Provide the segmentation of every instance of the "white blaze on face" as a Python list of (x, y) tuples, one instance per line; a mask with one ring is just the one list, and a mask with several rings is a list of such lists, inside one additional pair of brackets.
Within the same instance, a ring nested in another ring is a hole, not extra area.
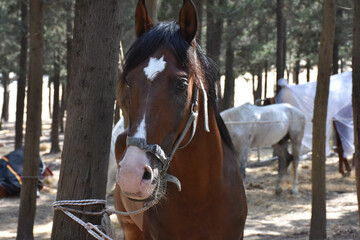
[[(145, 151), (135, 146), (129, 146), (127, 149), (123, 158), (119, 163), (120, 167), (117, 174), (117, 181), (122, 191), (130, 197), (134, 199), (145, 199), (149, 197), (152, 193), (155, 187), (156, 186), (151, 185), (151, 180), (143, 180), (143, 177), (145, 169), (149, 168), (150, 164), (149, 160), (146, 155)], [(138, 138), (142, 138), (146, 140), (146, 134), (145, 113), (143, 118), (136, 131), (134, 137)]]
[(146, 141), (146, 131), (145, 118), (145, 114), (140, 124), (137, 129), (136, 133), (135, 133), (134, 137), (140, 138), (144, 138)]
[(151, 57), (149, 61), (148, 66), (144, 68), (144, 71), (147, 77), (150, 81), (153, 81), (158, 74), (162, 72), (165, 68), (166, 63), (164, 60), (164, 56), (163, 56), (159, 59), (158, 59)]

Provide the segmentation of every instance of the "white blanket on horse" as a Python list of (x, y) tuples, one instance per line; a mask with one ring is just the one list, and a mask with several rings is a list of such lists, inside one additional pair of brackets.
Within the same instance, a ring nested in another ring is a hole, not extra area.
[[(341, 139), (345, 158), (352, 157), (354, 150), (353, 120), (352, 109), (352, 102), (351, 98), (352, 94), (352, 72), (345, 72), (343, 73), (331, 76), (330, 82), (326, 127), (326, 151), (327, 155), (330, 154), (329, 140), (333, 131), (333, 126), (332, 122), (334, 119)], [(281, 89), (276, 99), (276, 103), (289, 103), (302, 111), (306, 117), (305, 134), (302, 142), (307, 148), (312, 149), (312, 122), (315, 96), (316, 92), (316, 82), (312, 82), (299, 85), (289, 85), (285, 79), (279, 81)]]
[(302, 135), (302, 131), (301, 124), (297, 121), (304, 121), (304, 117), (301, 112), (289, 104), (277, 104), (261, 107), (248, 103), (246, 103), (238, 107), (228, 109), (220, 113), (228, 129), (235, 147), (241, 150), (245, 147), (264, 147), (271, 146), (277, 143), (290, 133), (294, 134), (298, 132)]

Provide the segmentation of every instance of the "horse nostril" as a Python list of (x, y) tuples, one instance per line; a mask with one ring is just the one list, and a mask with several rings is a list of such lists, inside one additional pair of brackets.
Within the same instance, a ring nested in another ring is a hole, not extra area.
[(151, 180), (152, 178), (152, 171), (150, 167), (148, 166), (146, 166), (144, 170), (144, 174), (143, 175), (142, 180)]

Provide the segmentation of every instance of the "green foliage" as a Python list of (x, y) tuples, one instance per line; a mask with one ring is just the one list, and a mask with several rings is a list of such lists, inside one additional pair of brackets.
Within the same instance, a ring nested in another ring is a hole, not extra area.
[[(43, 18), (44, 28), (44, 64), (43, 68), (45, 74), (52, 76), (53, 72), (54, 61), (58, 61), (55, 56), (58, 55), (59, 57), (59, 64), (61, 67), (61, 78), (64, 82), (66, 74), (66, 55), (67, 51), (66, 46), (67, 28), (66, 30), (67, 9), (68, 5), (74, 6), (73, 1), (71, 0), (64, 1), (50, 0), (45, 1)], [(73, 20), (74, 9), (71, 9), (70, 13), (72, 14), (70, 16)]]
[(1, 1), (0, 4), (0, 66), (0, 73), (18, 72), (18, 59), (20, 48), (20, 18), (19, 9), (20, 9), (18, 1)]
[[(276, 0), (265, 1), (261, 0), (224, 0), (225, 4), (221, 6), (207, 6), (204, 0), (203, 23), (203, 30), (210, 26), (206, 26), (206, 12), (211, 11), (219, 18), (230, 18), (231, 25), (227, 26), (227, 21), (224, 21), (221, 52), (221, 72), (224, 72), (226, 44), (232, 44), (234, 51), (234, 70), (236, 75), (248, 72), (255, 74), (267, 64), (270, 68), (274, 68), (276, 56)], [(313, 66), (317, 64), (319, 39), (321, 28), (322, 0), (285, 0), (284, 16), (286, 20), (287, 42), (287, 67), (290, 71), (297, 60), (310, 61)], [(55, 0), (44, 0), (44, 73), (52, 76), (54, 56), (55, 52), (60, 55), (61, 74), (63, 78), (66, 74), (66, 30), (67, 6), (70, 2), (74, 5), (74, 0), (59, 1)], [(0, 72), (18, 72), (18, 68), (20, 45), (20, 1), (0, 1)], [(342, 29), (339, 35), (339, 57), (345, 63), (350, 63), (352, 44), (352, 36), (353, 0), (337, 0), (337, 8), (342, 10), (342, 14), (337, 19), (337, 27)], [(131, 0), (123, 0), (120, 14), (122, 19), (121, 27), (113, 31), (120, 30), (122, 43), (125, 53), (136, 38), (134, 32), (134, 14), (137, 1)], [(170, 20), (176, 20), (183, 1), (163, 0), (158, 0), (158, 15), (159, 21)], [(205, 49), (205, 36), (203, 36), (203, 48)], [(71, 9), (72, 19), (75, 9)], [(201, 32), (205, 34), (206, 30)]]

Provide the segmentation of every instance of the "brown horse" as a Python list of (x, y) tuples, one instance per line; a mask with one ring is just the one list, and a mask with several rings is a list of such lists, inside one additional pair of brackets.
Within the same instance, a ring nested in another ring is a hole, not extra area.
[[(348, 159), (344, 157), (344, 150), (342, 144), (341, 138), (337, 127), (336, 124), (340, 124), (342, 123), (337, 123), (334, 119), (333, 121), (333, 125), (335, 134), (336, 142), (336, 149), (335, 151), (337, 152), (339, 160), (339, 173), (340, 173), (345, 177), (350, 176), (352, 170), (350, 165)], [(344, 166), (345, 166), (346, 172), (346, 174), (344, 170)]]
[[(143, 0), (139, 0), (136, 10), (136, 32), (138, 39), (132, 46), (126, 56), (122, 80), (128, 85), (130, 96), (129, 127), (127, 132), (118, 136), (115, 149), (118, 163), (117, 184), (114, 195), (116, 209), (122, 211), (131, 211), (141, 208), (146, 204), (157, 204), (144, 213), (128, 217), (118, 216), (126, 239), (242, 239), (247, 212), (246, 196), (229, 134), (218, 112), (216, 105), (216, 88), (217, 70), (211, 60), (205, 56), (195, 41), (197, 29), (197, 13), (194, 4), (189, 0), (184, 0), (178, 23), (174, 22), (160, 23), (154, 26), (148, 14)], [(172, 182), (177, 184), (166, 184)]]

